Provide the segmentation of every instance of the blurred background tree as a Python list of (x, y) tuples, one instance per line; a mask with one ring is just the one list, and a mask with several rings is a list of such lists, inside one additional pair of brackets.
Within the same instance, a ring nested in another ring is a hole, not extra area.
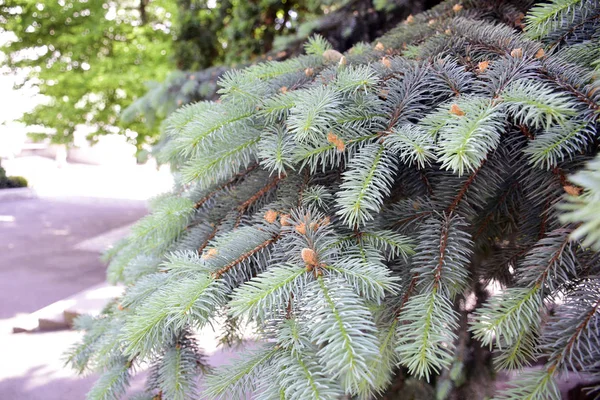
[(26, 71), (25, 78), (18, 85), (35, 85), (46, 100), (22, 117), (22, 121), (34, 129), (32, 136), (36, 139), (50, 138), (53, 143), (73, 144), (75, 131), (80, 128), (92, 142), (101, 134), (122, 133), (140, 150), (156, 141), (159, 122), (178, 107), (191, 102), (214, 98), (217, 80), (228, 69), (263, 60), (282, 59), (298, 54), (307, 38), (314, 33), (320, 33), (339, 50), (343, 51), (360, 41), (371, 41), (412, 13), (416, 13), (435, 4), (435, 0), (176, 0), (0, 0), (0, 33), (6, 40), (0, 50), (6, 54), (2, 63), (13, 71)]
[(39, 139), (49, 136), (54, 143), (72, 144), (77, 127), (90, 126), (89, 139), (93, 141), (98, 135), (119, 132), (127, 134), (134, 142), (141, 143), (154, 132), (136, 122), (130, 123), (130, 129), (120, 129), (119, 124), (119, 113), (135, 99), (146, 91), (144, 82), (154, 79), (163, 79), (171, 68), (171, 44), (173, 37), (170, 20), (174, 8), (171, 1), (131, 1), (63, 0), (55, 1), (7, 0), (0, 3), (0, 21), (6, 42), (2, 49), (5, 54), (4, 64), (14, 71), (25, 72), (25, 77), (18, 85), (35, 85), (46, 100), (22, 117), (23, 122), (34, 127), (33, 136)]

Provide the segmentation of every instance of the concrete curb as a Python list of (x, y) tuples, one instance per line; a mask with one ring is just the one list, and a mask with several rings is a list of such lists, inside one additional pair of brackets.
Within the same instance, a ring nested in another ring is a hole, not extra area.
[(93, 316), (97, 316), (106, 305), (115, 298), (121, 295), (125, 288), (122, 286), (113, 286), (107, 283), (102, 283), (91, 287), (72, 296), (49, 305), (33, 313), (16, 318), (13, 322), (12, 327), (13, 333), (56, 330), (63, 329), (69, 329), (72, 325), (73, 320), (79, 315), (86, 314)]
[(38, 198), (37, 193), (31, 188), (27, 187), (23, 188), (0, 189), (0, 201), (14, 200), (27, 199)]
[(136, 223), (134, 223), (114, 229), (102, 234), (83, 241), (75, 245), (73, 249), (84, 251), (96, 252), (101, 254), (121, 240), (129, 235), (131, 231), (131, 227)]

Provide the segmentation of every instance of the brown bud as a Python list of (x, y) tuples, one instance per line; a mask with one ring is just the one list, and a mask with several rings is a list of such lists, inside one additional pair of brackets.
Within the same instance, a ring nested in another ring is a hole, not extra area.
[(579, 196), (581, 193), (583, 189), (580, 187), (575, 186), (571, 185), (567, 185), (563, 186), (563, 188), (565, 191), (565, 192), (572, 196)]
[(306, 234), (306, 227), (305, 223), (301, 223), (295, 226), (296, 233), (297, 232), (301, 234), (304, 235)]
[(384, 51), (385, 49), (384, 45), (380, 42), (378, 42), (375, 47), (375, 50), (380, 51)]
[(218, 253), (218, 250), (215, 248), (210, 248), (202, 255), (201, 259), (207, 260), (210, 259), (214, 258)]
[(536, 52), (535, 57), (537, 59), (539, 59), (545, 56), (545, 52), (544, 49), (541, 48)]
[(380, 89), (379, 92), (379, 96), (384, 99), (387, 99), (388, 93), (389, 95), (389, 90), (384, 89)]
[(446, 29), (444, 33), (447, 35), (451, 35), (451, 30), (450, 29)]
[(428, 25), (433, 25), (436, 21), (435, 19), (431, 19), (428, 21)]
[(280, 224), (283, 226), (290, 226), (291, 224), (289, 220), (290, 220), (290, 215), (286, 214), (285, 214), (281, 216), (280, 220)]
[(343, 66), (347, 65), (347, 60), (345, 56), (342, 56), (340, 59), (338, 64), (339, 66)]
[(278, 214), (276, 211), (272, 210), (268, 210), (264, 215), (264, 219), (270, 224), (274, 223), (277, 220)]
[(522, 48), (516, 48), (511, 51), (510, 55), (515, 58), (522, 58), (523, 56), (523, 52)]
[(117, 308), (119, 311), (123, 311), (125, 309), (122, 304), (118, 304)]
[(464, 7), (460, 4), (455, 4), (452, 9), (453, 9), (454, 12), (458, 12), (462, 10), (463, 8)]
[(329, 62), (339, 62), (343, 56), (341, 53), (336, 50), (330, 49), (325, 51), (322, 55), (325, 60)]
[(483, 61), (478, 63), (478, 71), (480, 72), (484, 72), (489, 66), (489, 61)]
[(310, 265), (314, 266), (318, 264), (318, 259), (317, 255), (315, 251), (309, 248), (303, 248), (301, 252), (301, 256), (303, 261), (308, 265)]
[(381, 63), (387, 68), (390, 69), (391, 67), (391, 62), (388, 57), (384, 57), (381, 59)]
[(280, 92), (284, 94), (287, 93), (288, 89), (286, 86), (284, 86), (280, 88)]
[(310, 67), (309, 67), (307, 68), (306, 68), (304, 72), (305, 72), (305, 75), (309, 77), (314, 75), (314, 69)]
[(406, 21), (408, 24), (412, 24), (414, 22), (414, 18), (412, 14), (408, 16), (406, 20)]
[(450, 109), (450, 113), (459, 116), (464, 116), (465, 114), (460, 108), (457, 104), (452, 104)]
[(514, 23), (516, 27), (523, 29), (524, 27), (523, 20), (525, 17), (526, 16), (522, 13), (519, 13), (519, 14), (515, 20)]
[(336, 147), (339, 152), (343, 152), (345, 149), (345, 144), (343, 140), (336, 135), (331, 132), (329, 132), (327, 136), (327, 140), (331, 143), (336, 146)]

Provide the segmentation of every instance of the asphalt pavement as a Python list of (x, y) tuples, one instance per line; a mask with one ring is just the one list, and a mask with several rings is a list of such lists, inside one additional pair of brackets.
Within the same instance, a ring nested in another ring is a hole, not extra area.
[(101, 261), (97, 252), (83, 251), (74, 248), (78, 243), (106, 232), (132, 223), (147, 213), (144, 201), (82, 198), (37, 198), (5, 201), (0, 200), (0, 320), (14, 317), (20, 313), (31, 313), (45, 306), (105, 280), (105, 266)]
[[(104, 281), (106, 266), (101, 262), (99, 252), (76, 249), (79, 243), (135, 222), (147, 212), (145, 201), (64, 197), (0, 200), (0, 400), (83, 400), (97, 376), (80, 377), (70, 370), (63, 367), (63, 353), (79, 339), (81, 333), (67, 330), (62, 331), (12, 334), (12, 321), (20, 315), (30, 313)], [(137, 380), (134, 386), (141, 387), (143, 381)]]

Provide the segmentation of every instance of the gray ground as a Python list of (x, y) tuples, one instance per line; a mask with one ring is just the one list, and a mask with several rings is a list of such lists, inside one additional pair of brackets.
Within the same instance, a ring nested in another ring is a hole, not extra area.
[(67, 369), (62, 368), (61, 354), (78, 339), (79, 333), (71, 331), (11, 334), (11, 320), (19, 314), (30, 313), (105, 280), (105, 267), (100, 260), (97, 252), (75, 250), (74, 246), (85, 240), (134, 222), (146, 213), (145, 203), (141, 201), (73, 198), (44, 198), (42, 199), (0, 200), (0, 400), (72, 400), (83, 399), (96, 377), (80, 378)]
[[(0, 400), (82, 400), (97, 379), (96, 375), (81, 377), (63, 365), (63, 354), (82, 336), (79, 332), (68, 330), (33, 333), (12, 333), (13, 320), (20, 314), (28, 314), (104, 281), (105, 277), (105, 267), (100, 260), (97, 252), (76, 250), (75, 245), (134, 222), (147, 212), (143, 201), (117, 200), (96, 200), (88, 198), (43, 198), (13, 201), (0, 201)], [(218, 366), (230, 361), (236, 350), (219, 348), (216, 339), (217, 335), (209, 327), (198, 334), (199, 345), (204, 349), (211, 366)], [(143, 389), (146, 374), (143, 371), (134, 377), (127, 397)]]
[(72, 248), (80, 242), (108, 231), (134, 222), (147, 212), (143, 201), (44, 198), (7, 201), (0, 201), (0, 319), (10, 318), (19, 313), (30, 313), (61, 299), (101, 282), (105, 279), (105, 267), (99, 259), (98, 253), (78, 250)]

